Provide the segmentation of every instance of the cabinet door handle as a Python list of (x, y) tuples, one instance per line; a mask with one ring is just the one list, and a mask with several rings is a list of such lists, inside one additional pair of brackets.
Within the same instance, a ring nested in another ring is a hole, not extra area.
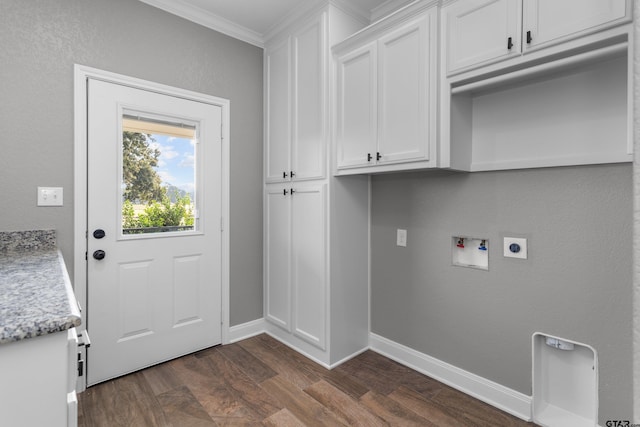
[(512, 37), (508, 37), (508, 41), (507, 46), (508, 50), (511, 50), (513, 48), (513, 44)]
[(290, 171), (290, 177), (293, 179), (294, 176), (296, 175), (294, 171)]
[(377, 152), (376, 156), (376, 160), (378, 161), (381, 160), (382, 156), (380, 152)]
[(291, 193), (292, 196), (296, 191), (296, 189), (295, 191), (292, 187), (290, 191)]
[(287, 178), (288, 176), (288, 175), (284, 170), (283, 172), (283, 179)]
[(288, 193), (288, 190), (287, 189), (283, 189), (283, 194), (285, 197)]
[(532, 41), (532, 35), (531, 31), (527, 31), (526, 36), (526, 40), (527, 44), (530, 44)]
[(367, 160), (369, 163), (372, 159), (372, 157), (371, 153), (367, 153)]

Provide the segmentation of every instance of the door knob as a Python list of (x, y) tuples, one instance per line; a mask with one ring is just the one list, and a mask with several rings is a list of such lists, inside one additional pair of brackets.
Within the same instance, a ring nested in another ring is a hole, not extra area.
[(106, 234), (104, 230), (100, 229), (96, 229), (93, 233), (93, 237), (97, 239), (101, 239), (101, 238), (105, 237)]
[(101, 260), (105, 258), (105, 251), (101, 250), (97, 250), (93, 252), (93, 258), (97, 260)]

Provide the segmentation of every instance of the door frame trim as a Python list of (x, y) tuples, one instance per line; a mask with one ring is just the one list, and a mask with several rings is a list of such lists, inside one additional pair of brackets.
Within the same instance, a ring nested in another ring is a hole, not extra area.
[[(87, 189), (88, 168), (87, 153), (88, 136), (87, 97), (87, 82), (89, 78), (116, 84), (219, 106), (222, 108), (222, 191), (221, 210), (222, 214), (221, 225), (221, 334), (222, 344), (229, 344), (229, 288), (230, 242), (229, 236), (230, 206), (230, 100), (114, 73), (74, 63), (74, 262), (73, 281), (76, 298), (82, 308), (82, 324), (77, 329), (80, 334), (86, 327), (87, 277), (87, 214), (88, 210)], [(77, 391), (86, 390), (86, 375), (78, 378)], [(83, 359), (86, 360), (86, 351), (84, 347), (80, 347)]]

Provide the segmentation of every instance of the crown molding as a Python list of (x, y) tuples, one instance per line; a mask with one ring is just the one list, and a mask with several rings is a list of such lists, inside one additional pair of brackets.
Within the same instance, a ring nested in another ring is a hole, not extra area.
[(361, 9), (363, 8), (356, 7), (347, 0), (306, 0), (300, 2), (296, 7), (292, 9), (270, 28), (264, 35), (265, 42), (271, 41), (276, 38), (285, 30), (296, 24), (296, 23), (325, 9), (330, 6), (332, 6), (353, 17), (364, 25), (368, 25), (370, 22), (368, 11)]
[(308, 15), (316, 12), (325, 7), (329, 3), (325, 0), (305, 0), (300, 2), (266, 31), (263, 38), (265, 42), (273, 39), (285, 29), (293, 25)]
[(341, 54), (348, 50), (357, 46), (366, 41), (370, 41), (371, 39), (404, 21), (411, 19), (420, 13), (438, 5), (440, 0), (413, 0), (408, 2), (404, 1), (405, 5), (376, 21), (352, 35), (343, 41), (336, 44), (331, 48), (334, 54)]
[(414, 1), (415, 0), (388, 0), (371, 10), (371, 14), (370, 18), (371, 22), (377, 21), (387, 16)]
[(197, 7), (186, 4), (179, 0), (138, 0), (147, 4), (211, 29), (253, 45), (264, 48), (264, 35), (237, 24), (227, 19)]
[(346, 0), (329, 0), (329, 3), (355, 19), (361, 22), (365, 25), (369, 25), (372, 21), (371, 20), (371, 11), (361, 7), (355, 6), (352, 1)]

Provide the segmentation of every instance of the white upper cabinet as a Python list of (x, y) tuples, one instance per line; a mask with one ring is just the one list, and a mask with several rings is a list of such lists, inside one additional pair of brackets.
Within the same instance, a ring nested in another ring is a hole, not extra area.
[(626, 17), (627, 9), (626, 0), (525, 0), (523, 6), (524, 27), (523, 25), (524, 45), (525, 50), (539, 46), (576, 33), (580, 33), (590, 29), (594, 30), (606, 24), (615, 22)]
[(462, 69), (473, 65), (497, 60), (520, 54), (521, 50), (520, 33), (521, 2), (517, 0), (461, 0), (448, 7), (445, 18), (447, 29), (448, 56), (447, 61), (449, 71)]
[(630, 19), (630, 5), (628, 0), (459, 0), (448, 5), (444, 9), (443, 23), (445, 27), (447, 56), (447, 74), (503, 60), (537, 48), (551, 45), (607, 28)]
[(435, 135), (437, 97), (436, 93), (437, 73), (437, 8), (431, 8), (393, 17), (394, 22), (380, 21), (335, 47), (333, 52), (337, 55), (336, 162), (336, 174), (370, 173), (423, 168), (436, 166)]
[(282, 40), (267, 45), (265, 49), (266, 101), (266, 133), (265, 175), (266, 183), (323, 178), (326, 168), (326, 74), (325, 70), (326, 14), (324, 13), (307, 22)]
[(469, 171), (499, 170), (628, 162), (633, 160), (632, 122), (633, 100), (632, 45), (631, 2), (626, 0), (459, 0), (445, 4), (442, 10), (442, 30), (441, 75), (439, 129), (440, 167)]

